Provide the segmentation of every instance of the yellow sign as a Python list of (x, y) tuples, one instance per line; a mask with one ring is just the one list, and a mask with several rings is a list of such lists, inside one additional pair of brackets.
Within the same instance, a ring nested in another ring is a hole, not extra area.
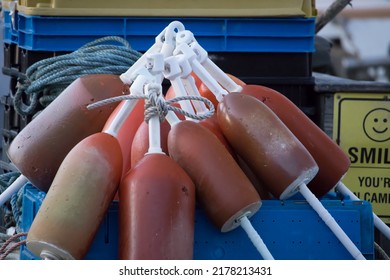
[(357, 196), (361, 199), (368, 201), (372, 204), (373, 210), (385, 223), (390, 224), (390, 94), (368, 93), (337, 93), (334, 97), (334, 106), (333, 137), (343, 150), (349, 157), (351, 161), (351, 167), (343, 179), (343, 183)]

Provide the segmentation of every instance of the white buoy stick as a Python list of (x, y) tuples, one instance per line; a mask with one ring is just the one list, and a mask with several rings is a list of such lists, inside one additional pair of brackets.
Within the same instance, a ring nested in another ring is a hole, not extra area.
[(24, 175), (20, 175), (9, 187), (6, 188), (4, 192), (0, 194), (0, 206), (1, 206), (5, 203), (11, 198), (13, 194), (19, 191), (28, 181), (28, 180)]
[(251, 223), (246, 215), (245, 215), (241, 217), (239, 221), (241, 226), (247, 234), (249, 238), (255, 247), (261, 255), (262, 256), (264, 260), (274, 260), (274, 258), (270, 252), (260, 236)]
[(302, 184), (298, 187), (300, 192), (311, 206), (335, 235), (353, 257), (358, 260), (365, 260), (365, 258), (360, 251), (343, 230), (336, 221), (330, 214), (317, 198), (309, 189), (306, 184)]
[[(374, 226), (389, 240), (390, 240), (390, 227), (385, 224), (373, 211)], [(360, 200), (353, 192), (340, 181), (337, 185), (336, 188), (339, 192), (345, 196), (349, 196), (351, 200), (357, 201)]]

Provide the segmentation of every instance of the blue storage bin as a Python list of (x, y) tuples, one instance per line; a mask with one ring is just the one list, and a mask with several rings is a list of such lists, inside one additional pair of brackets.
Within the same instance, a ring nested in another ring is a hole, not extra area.
[[(343, 260), (354, 259), (306, 201), (293, 199), (284, 201), (274, 200), (265, 200), (258, 213), (251, 218), (252, 223), (276, 260)], [(256, 250), (247, 237), (243, 229), (239, 228), (229, 233), (221, 233), (204, 218), (196, 220), (194, 255), (195, 259), (236, 259), (240, 260), (261, 258)], [(374, 259), (374, 232), (371, 206), (368, 202), (362, 201), (357, 202), (323, 199), (321, 202), (367, 259)]]
[[(112, 203), (111, 207), (102, 222), (89, 251), (85, 258), (88, 260), (113, 260), (117, 259), (118, 245), (118, 231), (117, 227), (118, 223), (118, 203)], [(29, 229), (39, 209), (46, 194), (35, 187), (28, 182), (24, 187), (22, 217), (21, 227), (24, 232), (28, 232)], [(20, 249), (20, 260), (35, 260), (39, 258), (30, 252), (25, 245), (22, 245)]]
[[(276, 200), (264, 200), (259, 212), (250, 219), (252, 223), (259, 233), (275, 259), (284, 260), (336, 260), (353, 259), (349, 253), (303, 198), (298, 195), (289, 200), (284, 201)], [(227, 233), (221, 233), (209, 220), (202, 209), (196, 209), (194, 251), (194, 259), (203, 260), (225, 259), (229, 260), (262, 259), (259, 254), (248, 239), (245, 232), (240, 228)], [(347, 198), (343, 200), (331, 194), (320, 200), (367, 259), (374, 259), (374, 228), (371, 203), (365, 201), (352, 201)], [(118, 202), (113, 202), (98, 232), (86, 258), (91, 260), (116, 259), (118, 251)], [(25, 187), (23, 203), (22, 226), (23, 231), (28, 231), (35, 216), (46, 194), (28, 183)], [(26, 247), (22, 245), (20, 256), (21, 260), (29, 260), (38, 259)]]
[(3, 40), (4, 42), (9, 44), (13, 43), (17, 44), (18, 42), (18, 18), (17, 13), (14, 18), (15, 19), (13, 24), (12, 22), (12, 18), (10, 14), (10, 11), (8, 10), (3, 9), (2, 14), (3, 12)]
[(209, 52), (314, 52), (315, 18), (296, 17), (286, 18), (282, 17), (268, 18), (179, 18), (157, 17), (74, 17), (64, 16), (60, 17), (50, 16), (30, 16), (19, 13), (17, 39), (20, 47), (29, 50), (58, 51), (73, 51), (85, 44), (104, 36), (120, 36), (128, 40), (133, 48), (139, 51), (146, 51), (155, 41), (155, 37), (173, 20), (180, 20), (188, 30), (192, 31), (200, 44)]

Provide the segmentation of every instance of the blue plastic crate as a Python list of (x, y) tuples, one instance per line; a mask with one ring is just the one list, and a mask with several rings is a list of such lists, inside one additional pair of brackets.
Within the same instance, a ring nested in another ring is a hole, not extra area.
[[(299, 199), (282, 201), (276, 200), (270, 200), (264, 201), (260, 211), (250, 219), (259, 234), (276, 260), (344, 260), (353, 259), (350, 254), (318, 216), (307, 202)], [(197, 219), (196, 224), (194, 255), (195, 259), (201, 259), (205, 260), (212, 259), (236, 259), (240, 260), (251, 259), (258, 259), (259, 255), (247, 237), (245, 232), (240, 228), (228, 233), (220, 233), (215, 227), (211, 226), (204, 214), (198, 213), (203, 219)], [(356, 202), (326, 199), (321, 202), (367, 259), (374, 259), (374, 232), (371, 205), (365, 201)]]
[(18, 13), (18, 41), (19, 47), (29, 50), (58, 51), (73, 51), (85, 44), (104, 36), (120, 36), (128, 40), (133, 48), (139, 51), (146, 51), (155, 42), (155, 38), (172, 20), (180, 20), (188, 30), (192, 31), (200, 44), (209, 52), (314, 52), (315, 18), (296, 17), (252, 18), (179, 18), (157, 17), (74, 17), (64, 16), (60, 17), (50, 16), (31, 16)]
[[(350, 254), (308, 204), (300, 195), (295, 195), (293, 199), (284, 201), (274, 200), (264, 200), (260, 211), (250, 219), (252, 223), (259, 233), (276, 260), (309, 260), (313, 259), (328, 260), (337, 260), (352, 259)], [(194, 250), (194, 259), (202, 260), (225, 259), (229, 260), (252, 259), (262, 259), (248, 239), (245, 232), (240, 228), (227, 233), (222, 233), (211, 223), (201, 209), (196, 209), (196, 216)], [(367, 259), (374, 259), (374, 228), (371, 203), (364, 201), (341, 200), (338, 196), (330, 194), (320, 200)], [(107, 260), (117, 259), (118, 250), (118, 202), (113, 202), (97, 234), (86, 259)], [(46, 194), (28, 183), (25, 187), (23, 203), (22, 226), (23, 231), (28, 231), (35, 216)], [(28, 250), (26, 246), (22, 246), (20, 257), (23, 260), (39, 259)]]
[[(117, 227), (118, 223), (118, 203), (112, 203), (111, 207), (103, 220), (92, 244), (90, 249), (85, 258), (87, 260), (113, 260), (117, 259), (118, 245), (118, 240), (117, 236), (118, 232)], [(40, 191), (28, 182), (24, 187), (23, 205), (22, 214), (22, 220), (21, 227), (24, 232), (28, 232), (36, 214), (40, 207), (45, 196), (45, 193)], [(22, 245), (20, 249), (20, 260), (35, 260), (40, 258), (30, 252), (25, 245)]]
[(4, 10), (2, 11), (3, 15), (3, 40), (4, 42), (9, 44), (13, 43), (17, 44), (18, 42), (18, 18), (17, 13), (14, 18), (15, 18), (14, 23), (12, 22), (12, 18), (9, 10)]

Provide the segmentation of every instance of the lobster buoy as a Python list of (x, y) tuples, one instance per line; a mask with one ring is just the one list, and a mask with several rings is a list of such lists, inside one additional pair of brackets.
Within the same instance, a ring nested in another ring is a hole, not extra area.
[(123, 162), (120, 146), (116, 138), (109, 134), (101, 132), (87, 137), (78, 143), (67, 155), (60, 166), (55, 176), (47, 194), (29, 229), (27, 237), (27, 248), (34, 254), (44, 259), (83, 259), (87, 253), (94, 239), (96, 233), (111, 203), (120, 183)]
[(204, 208), (208, 216), (216, 227), (222, 232), (227, 232), (232, 230), (241, 225), (248, 234), (249, 237), (264, 259), (274, 259), (259, 236), (252, 227), (248, 219), (258, 211), (261, 205), (261, 199), (254, 187), (231, 155), (215, 135), (208, 129), (196, 122), (186, 120), (177, 123), (172, 127), (168, 137), (168, 148), (170, 156), (187, 172), (194, 182), (196, 187), (199, 204)]
[(310, 153), (316, 162), (319, 168), (317, 175), (307, 184), (312, 193), (319, 197), (321, 197), (334, 188), (346, 173), (350, 166), (350, 161), (348, 157), (334, 141), (307, 116), (291, 101), (286, 97), (280, 93), (272, 89), (258, 85), (245, 85), (241, 93), (255, 97), (269, 107), (288, 128), (298, 139)]
[(314, 178), (318, 171), (318, 166), (309, 152), (305, 147), (270, 108), (256, 98), (242, 93), (230, 93), (223, 98), (217, 109), (218, 118), (222, 131), (235, 150), (255, 173), (266, 189), (278, 199), (288, 199), (299, 191), (355, 259), (366, 259), (329, 213), (309, 189), (306, 184)]
[(120, 201), (119, 206), (119, 259), (130, 260), (170, 260), (179, 259), (188, 260), (193, 258), (195, 206), (195, 187), (191, 179), (178, 164), (165, 154), (152, 153), (144, 156), (127, 174), (120, 185), (119, 194)]
[(8, 156), (11, 161), (26, 178), (35, 186), (42, 191), (47, 192), (59, 167), (66, 156), (75, 145), (85, 138), (102, 130), (107, 119), (113, 111), (117, 104), (112, 104), (102, 107), (98, 110), (87, 110), (86, 106), (91, 103), (111, 97), (122, 95), (126, 88), (118, 76), (109, 74), (95, 74), (81, 77), (72, 82), (64, 91), (25, 127), (20, 131), (12, 142), (7, 152)]

